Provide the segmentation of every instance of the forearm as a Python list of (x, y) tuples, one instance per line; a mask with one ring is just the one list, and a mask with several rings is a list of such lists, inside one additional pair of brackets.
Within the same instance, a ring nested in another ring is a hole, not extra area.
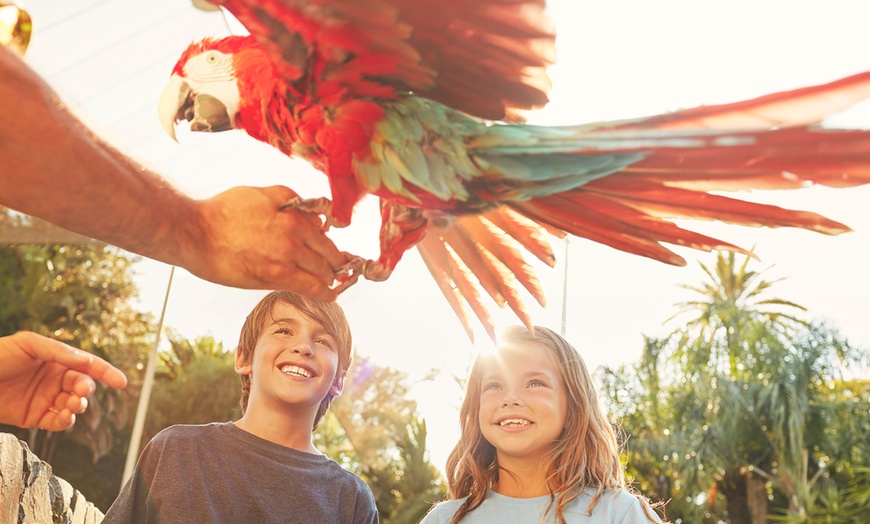
[(280, 208), (298, 195), (282, 185), (265, 188), (236, 187), (205, 200), (194, 200), (177, 191), (156, 174), (144, 169), (99, 139), (66, 110), (54, 92), (20, 60), (0, 46), (0, 205), (36, 216), (67, 229), (166, 263), (181, 266), (199, 277), (228, 286), (263, 289), (287, 289), (322, 300), (334, 300), (333, 273), (348, 260), (325, 235), (319, 218), (298, 210)]
[(197, 202), (178, 192), (157, 175), (141, 167), (98, 138), (65, 109), (55, 93), (28, 67), (9, 52), (0, 48), (0, 133), (0, 204), (49, 221), (68, 229), (168, 263), (179, 263), (202, 235), (195, 230), (201, 222)]

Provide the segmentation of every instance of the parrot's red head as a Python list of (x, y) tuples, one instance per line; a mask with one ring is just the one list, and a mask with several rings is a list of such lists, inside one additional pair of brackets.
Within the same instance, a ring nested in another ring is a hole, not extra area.
[(251, 36), (231, 36), (219, 39), (208, 38), (193, 43), (184, 51), (173, 69), (169, 82), (160, 98), (158, 111), (161, 123), (168, 134), (175, 140), (175, 124), (183, 120), (189, 121), (191, 130), (214, 132), (232, 129), (244, 129), (254, 136), (260, 135), (259, 127), (262, 120), (262, 101), (274, 91), (275, 73), (266, 55)]

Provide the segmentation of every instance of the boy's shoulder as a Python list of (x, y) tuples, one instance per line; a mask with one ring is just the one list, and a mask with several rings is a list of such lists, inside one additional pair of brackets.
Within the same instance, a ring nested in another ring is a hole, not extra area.
[(231, 422), (213, 422), (206, 424), (179, 424), (170, 426), (158, 432), (153, 439), (154, 441), (165, 440), (174, 440), (197, 439), (209, 434), (217, 434), (223, 432), (226, 426), (232, 424)]
[(332, 459), (324, 456), (334, 469), (336, 476), (343, 479), (348, 484), (355, 485), (358, 491), (368, 492), (371, 493), (371, 490), (367, 483), (360, 477), (356, 474), (345, 469)]
[(198, 425), (186, 424), (173, 425), (163, 429), (154, 436), (149, 443), (147, 447), (154, 448), (163, 448), (168, 445), (170, 445), (175, 448), (189, 446), (201, 447), (217, 439), (224, 438), (228, 431), (227, 426), (233, 424), (230, 422), (220, 422)]

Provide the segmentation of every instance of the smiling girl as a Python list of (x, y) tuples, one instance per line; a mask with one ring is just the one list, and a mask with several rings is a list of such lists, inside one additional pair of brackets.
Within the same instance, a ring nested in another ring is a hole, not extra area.
[(535, 334), (519, 326), (506, 330), (495, 353), (481, 355), (474, 363), (460, 414), (461, 438), (447, 460), (447, 474), (452, 500), (436, 505), (420, 524), (493, 523), (635, 523), (660, 521), (644, 498), (628, 491), (619, 458), (619, 448), (614, 430), (602, 411), (591, 376), (577, 351), (560, 336), (547, 328), (535, 327)]

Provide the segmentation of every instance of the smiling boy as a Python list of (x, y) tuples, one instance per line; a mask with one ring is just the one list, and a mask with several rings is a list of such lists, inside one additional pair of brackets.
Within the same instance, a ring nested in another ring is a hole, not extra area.
[(107, 513), (104, 523), (244, 522), (271, 523), (377, 523), (378, 517), (372, 493), (363, 481), (320, 453), (312, 443), (312, 434), (331, 403), (341, 393), (351, 358), (351, 335), (344, 313), (337, 304), (317, 301), (284, 290), (268, 294), (248, 316), (241, 332), (235, 367), (242, 380), (241, 404), (243, 416), (235, 422), (172, 426), (159, 433), (144, 449), (134, 474)]

